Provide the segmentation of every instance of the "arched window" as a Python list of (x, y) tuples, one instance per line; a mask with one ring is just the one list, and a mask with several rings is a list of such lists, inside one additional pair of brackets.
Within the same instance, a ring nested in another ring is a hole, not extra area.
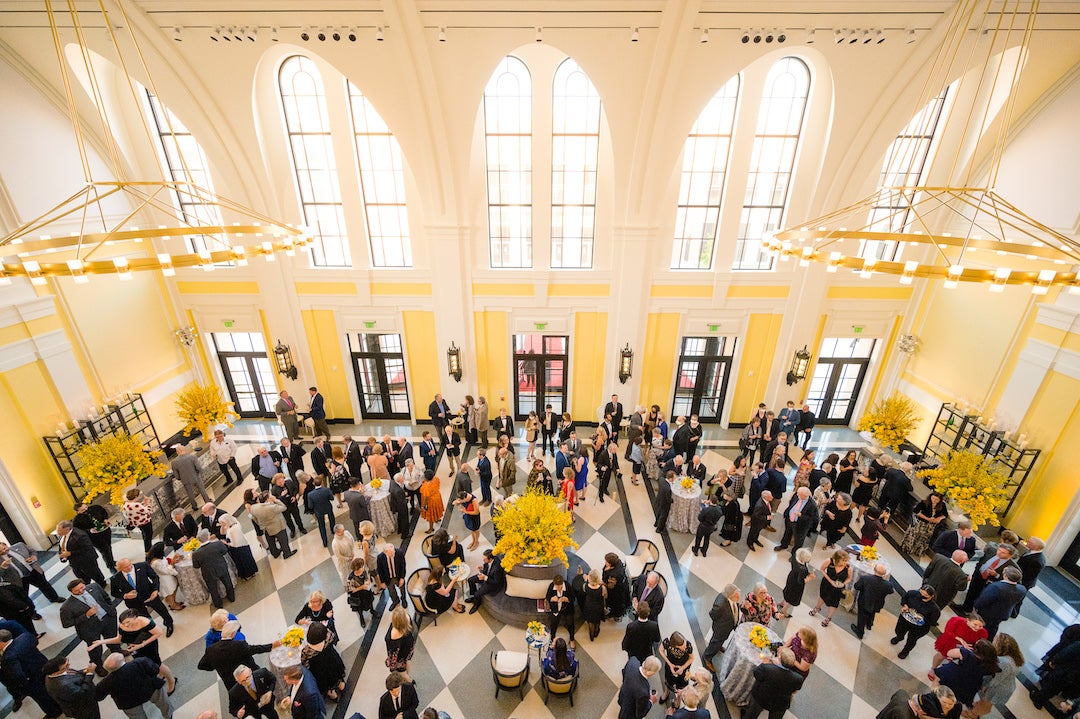
[(373, 267), (412, 268), (412, 261), (404, 182), (404, 165), (400, 146), (387, 126), (370, 102), (352, 82), (346, 80), (352, 113), (352, 119), (360, 171), (361, 188)]
[(741, 79), (736, 75), (725, 84), (708, 103), (691, 129), (683, 149), (683, 163), (671, 264), (671, 269), (709, 270), (712, 266), (715, 244), (724, 190)]
[(810, 71), (802, 60), (788, 56), (776, 63), (767, 76), (758, 119), (733, 265), (733, 270), (771, 270), (773, 259), (761, 250), (764, 235), (779, 229), (784, 218), (795, 160), (801, 135), (810, 85)]
[(319, 267), (349, 267), (351, 263), (345, 229), (344, 215), (335, 162), (324, 90), (320, 74), (313, 61), (303, 56), (291, 56), (284, 61), (279, 71), (279, 89), (297, 188), (305, 224), (311, 228), (317, 240), (312, 245), (312, 264)]
[(486, 147), (490, 262), (491, 268), (526, 268), (532, 265), (531, 121), (531, 77), (524, 63), (516, 57), (506, 56), (500, 63), (486, 86), (483, 101)]
[(597, 174), (601, 117), (601, 101), (597, 91), (587, 76), (574, 60), (568, 58), (559, 65), (554, 75), (552, 103), (551, 267), (556, 268), (591, 268), (593, 264), (593, 248), (595, 229)]
[[(878, 183), (879, 188), (920, 186), (928, 165), (948, 99), (951, 85), (919, 111), (891, 143), (886, 153)], [(879, 198), (895, 200), (874, 207), (871, 213), (869, 230), (881, 232), (901, 232), (910, 220), (910, 206), (897, 194), (883, 195)], [(896, 259), (900, 243), (889, 241), (861, 241), (860, 257), (891, 261)]]
[[(190, 185), (214, 192), (208, 163), (204, 150), (187, 128), (174, 113), (162, 104), (148, 88), (143, 88), (146, 96), (149, 115), (158, 140), (158, 153), (171, 181), (182, 184), (172, 191), (174, 204), (182, 213), (187, 222), (193, 225), (221, 225), (223, 221), (218, 205), (205, 203), (200, 196), (189, 189)], [(189, 241), (192, 252), (221, 249), (220, 243), (208, 244), (204, 236), (190, 236)]]

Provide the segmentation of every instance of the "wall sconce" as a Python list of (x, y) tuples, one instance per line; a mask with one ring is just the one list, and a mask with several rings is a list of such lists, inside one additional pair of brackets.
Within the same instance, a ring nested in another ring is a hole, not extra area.
[(632, 376), (633, 351), (628, 344), (620, 351), (619, 377), (620, 383), (625, 384), (628, 379)]
[(805, 379), (807, 373), (810, 357), (811, 356), (807, 349), (806, 344), (802, 349), (795, 352), (790, 370), (787, 374), (786, 382), (789, 386)]
[(295, 366), (292, 359), (290, 348), (279, 340), (274, 348), (274, 352), (277, 371), (295, 381), (298, 376), (298, 370)]
[(447, 362), (449, 374), (455, 381), (460, 382), (463, 374), (461, 360), (461, 349), (452, 341), (450, 348), (447, 351)]
[(182, 327), (174, 331), (174, 335), (178, 343), (182, 346), (189, 349), (195, 345), (198, 335), (197, 330), (193, 327), (189, 326), (187, 327)]

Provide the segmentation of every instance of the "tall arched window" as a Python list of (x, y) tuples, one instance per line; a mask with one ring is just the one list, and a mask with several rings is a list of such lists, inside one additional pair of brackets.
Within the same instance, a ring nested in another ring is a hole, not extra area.
[(691, 129), (684, 146), (683, 163), (671, 264), (671, 269), (709, 270), (712, 266), (716, 238), (723, 196), (741, 79), (736, 75), (725, 84), (708, 103)]
[(810, 73), (805, 63), (796, 57), (788, 57), (776, 62), (767, 76), (758, 119), (733, 265), (733, 270), (771, 270), (773, 265), (772, 257), (762, 251), (762, 242), (765, 235), (778, 229), (783, 221), (810, 88)]
[(312, 245), (312, 264), (321, 267), (349, 267), (351, 263), (345, 228), (344, 215), (335, 162), (323, 83), (319, 72), (313, 61), (303, 56), (290, 56), (281, 65), (278, 78), (281, 101), (304, 222), (314, 233), (316, 240)]
[(352, 82), (346, 80), (352, 113), (352, 120), (359, 164), (361, 185), (372, 263), (376, 267), (408, 268), (412, 266), (411, 250), (404, 183), (404, 165), (400, 146), (387, 126), (370, 102)]
[[(179, 183), (189, 183), (212, 192), (213, 186), (207, 159), (203, 148), (176, 115), (161, 103), (148, 88), (143, 88), (147, 99), (148, 112), (157, 136), (159, 155), (171, 181)], [(193, 225), (221, 225), (223, 221), (218, 205), (205, 203), (200, 197), (181, 186), (181, 191), (173, 190), (173, 202), (182, 213), (187, 222)], [(189, 241), (192, 252), (222, 249), (219, 244), (209, 245), (203, 236), (190, 236)]]
[(559, 65), (554, 76), (552, 102), (551, 266), (555, 268), (592, 268), (594, 248), (597, 176), (601, 114), (601, 102), (598, 92), (584, 72), (573, 59), (568, 58)]
[[(886, 153), (878, 183), (879, 188), (920, 186), (928, 164), (946, 106), (950, 88), (948, 87), (919, 111), (891, 143)], [(883, 195), (882, 199), (888, 198), (892, 201), (875, 206), (870, 216), (870, 230), (884, 232), (901, 232), (910, 219), (910, 207), (898, 194)], [(896, 259), (900, 244), (892, 241), (861, 241), (860, 253), (861, 257), (892, 261)]]
[(490, 264), (491, 268), (526, 268), (532, 266), (531, 117), (531, 77), (524, 63), (516, 57), (506, 56), (499, 64), (485, 89), (483, 101), (486, 147)]

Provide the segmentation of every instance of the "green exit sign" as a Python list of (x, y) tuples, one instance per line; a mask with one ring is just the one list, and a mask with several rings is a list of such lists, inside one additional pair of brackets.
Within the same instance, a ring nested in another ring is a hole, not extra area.
[(365, 328), (368, 329), (374, 329), (376, 326), (376, 321), (364, 321), (363, 323)]
[(223, 320), (223, 323), (226, 328), (231, 328), (234, 326), (235, 322), (234, 320)]
[(711, 332), (715, 332), (719, 331), (719, 325), (717, 324), (709, 324), (708, 327), (708, 331)]
[(545, 330), (547, 325), (546, 321), (543, 323), (534, 323), (534, 326), (536, 330), (541, 331)]
[(860, 334), (864, 331), (864, 326), (853, 326), (852, 329), (854, 334)]

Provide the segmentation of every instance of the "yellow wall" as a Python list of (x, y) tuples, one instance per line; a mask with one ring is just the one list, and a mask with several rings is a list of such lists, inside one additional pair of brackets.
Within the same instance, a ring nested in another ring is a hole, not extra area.
[(1080, 420), (1080, 406), (1076, 403), (1080, 394), (1080, 380), (1051, 371), (1047, 375), (1035, 396), (1021, 425), (1022, 430), (1028, 435), (1031, 446), (1044, 449), (1033, 472), (1006, 522), (1007, 526), (1024, 536), (1033, 535), (1046, 538), (1057, 528), (1069, 503), (1080, 489), (1080, 468), (1070, 454), (1076, 440), (1067, 434)]
[[(48, 453), (41, 437), (55, 432), (56, 417), (67, 417), (67, 412), (56, 398), (56, 390), (43, 364), (38, 360), (0, 374), (0, 403), (9, 410), (0, 414), (0, 434), (4, 439), (3, 461), (25, 502), (44, 531), (49, 532), (59, 520), (69, 518), (73, 500)], [(32, 507), (31, 500), (35, 496), (43, 505), (37, 510)]]
[(576, 312), (574, 334), (571, 340), (573, 352), (572, 359), (572, 383), (570, 388), (571, 410), (572, 416), (582, 421), (594, 421), (596, 405), (605, 394), (604, 367), (606, 355), (605, 344), (607, 329), (607, 313), (593, 312)]
[(513, 401), (512, 387), (510, 383), (510, 341), (507, 313), (498, 311), (474, 312), (476, 365), (478, 377), (478, 394), (486, 397), (492, 418), (497, 416), (499, 408), (504, 406), (511, 409)]
[(751, 314), (741, 355), (739, 373), (735, 380), (735, 391), (731, 405), (730, 422), (745, 423), (764, 397), (771, 370), (783, 316), (778, 314)]
[[(641, 356), (635, 356), (635, 372), (640, 373), (641, 381), (640, 402), (631, 400), (630, 404), (640, 403), (646, 405), (657, 404), (670, 412), (676, 357), (679, 345), (679, 329), (681, 316), (677, 313), (650, 313), (648, 317), (644, 351)], [(602, 391), (594, 393), (594, 400), (605, 397)], [(674, 417), (668, 417), (673, 424)], [(628, 405), (624, 398), (624, 406)]]
[(442, 392), (441, 384), (442, 372), (439, 365), (434, 313), (430, 311), (402, 311), (404, 327), (404, 338), (408, 356), (408, 372), (413, 416), (421, 420), (427, 417), (427, 409), (435, 394)]
[(349, 360), (343, 356), (334, 312), (330, 310), (301, 310), (306, 338), (306, 350), (310, 355), (315, 371), (315, 384), (324, 397), (327, 419), (353, 419), (346, 372), (352, 369), (345, 363)]

